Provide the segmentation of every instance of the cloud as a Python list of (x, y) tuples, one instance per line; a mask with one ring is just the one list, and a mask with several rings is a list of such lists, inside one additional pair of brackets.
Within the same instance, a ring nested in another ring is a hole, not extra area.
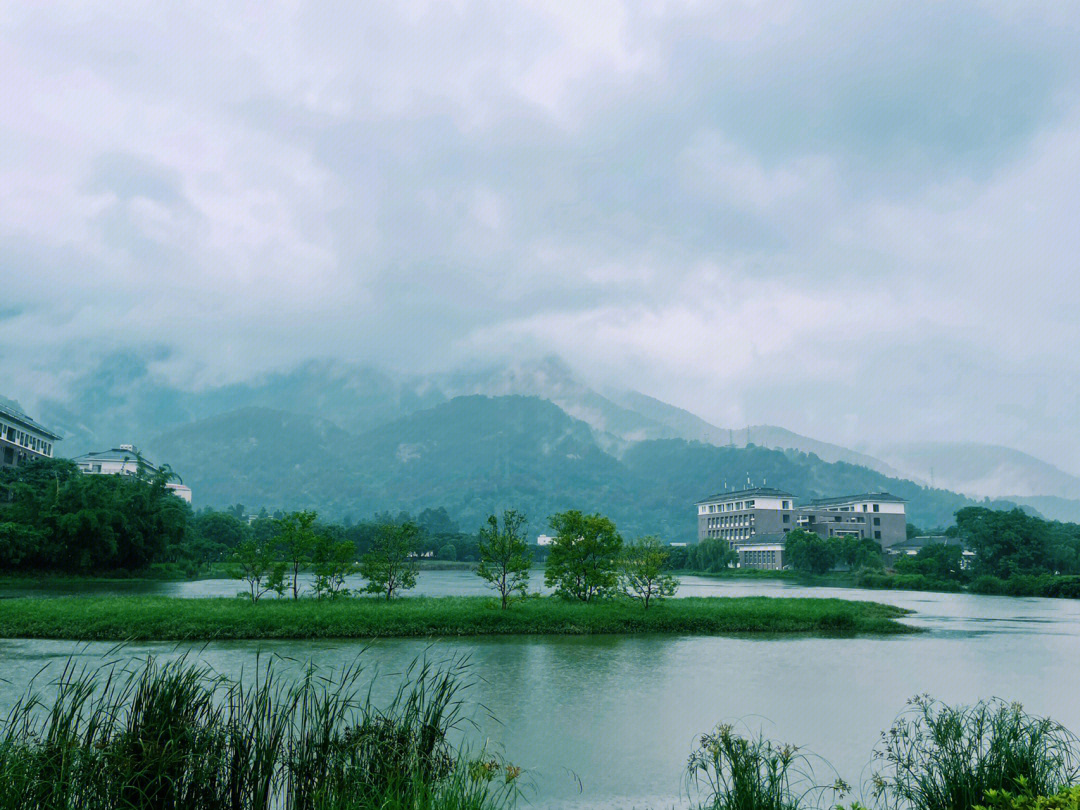
[(0, 115), (0, 253), (3, 262), (0, 354), (24, 404), (62, 393), (101, 359), (119, 351), (151, 352), (153, 372), (187, 389), (227, 383), (324, 356), (422, 371), (482, 358), (559, 351), (587, 375), (672, 400), (723, 424), (776, 423), (829, 440), (869, 444), (911, 437), (994, 441), (1035, 452), (1074, 470), (1080, 437), (1071, 417), (1080, 398), (1080, 337), (1073, 315), (1080, 150), (1080, 13), (1064, 4), (724, 2), (458, 2), (143, 5), (128, 3), (9, 6), (0, 16), (0, 71), (7, 101)]

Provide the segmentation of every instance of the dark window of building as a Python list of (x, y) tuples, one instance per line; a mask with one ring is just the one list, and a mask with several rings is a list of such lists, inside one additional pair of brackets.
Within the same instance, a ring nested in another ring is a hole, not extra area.
[(786, 523), (790, 523), (790, 515), (788, 514), (784, 514), (783, 517), (783, 522)]
[(881, 537), (881, 531), (879, 530), (874, 532), (874, 538), (880, 541)]
[(14, 464), (14, 452), (13, 448), (9, 447), (4, 447), (4, 464)]
[(879, 512), (879, 504), (874, 504), (873, 507), (873, 511), (875, 512)]
[(875, 517), (873, 521), (875, 526), (879, 526), (880, 524), (880, 519), (879, 517)]

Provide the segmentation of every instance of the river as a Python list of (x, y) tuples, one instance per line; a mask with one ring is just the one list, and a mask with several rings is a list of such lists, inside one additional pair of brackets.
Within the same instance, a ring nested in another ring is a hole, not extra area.
[[(382, 640), (362, 653), (385, 674), (399, 672), (418, 656), (470, 655), (475, 678), (469, 692), (479, 741), (483, 739), (529, 771), (533, 784), (530, 805), (541, 808), (661, 808), (686, 806), (683, 771), (696, 737), (721, 721), (734, 722), (815, 753), (856, 786), (870, 777), (870, 754), (879, 737), (913, 694), (926, 693), (952, 703), (996, 696), (1021, 702), (1032, 712), (1049, 715), (1080, 733), (1080, 692), (1075, 685), (1080, 663), (1080, 601), (803, 587), (781, 582), (733, 582), (686, 576), (682, 595), (832, 596), (888, 602), (917, 611), (909, 621), (927, 631), (913, 636), (872, 638), (580, 637), (523, 637), (444, 641)], [(169, 643), (132, 644), (117, 653), (113, 645), (0, 639), (0, 712), (4, 711), (45, 664), (55, 671), (73, 654), (90, 666), (119, 656), (174, 655), (185, 649), (223, 673), (235, 674), (254, 665), (256, 653), (287, 655), (281, 667), (299, 667), (304, 660), (332, 667), (354, 659), (364, 645), (357, 642), (234, 642), (182, 647)], [(423, 571), (416, 591), (434, 595), (482, 592), (480, 581), (466, 571)], [(238, 583), (229, 580), (125, 586), (124, 592), (148, 591), (184, 596), (234, 594)], [(17, 595), (7, 587), (0, 596)]]

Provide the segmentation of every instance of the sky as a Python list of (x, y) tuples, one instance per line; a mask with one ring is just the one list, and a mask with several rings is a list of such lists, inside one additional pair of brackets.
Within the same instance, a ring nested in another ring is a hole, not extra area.
[(917, 440), (981, 441), (1012, 446), (1080, 473), (1080, 272), (1080, 5), (1056, 2), (509, 2), (131, 3), (0, 3), (0, 356), (5, 394), (27, 405), (64, 392), (116, 351), (145, 354), (155, 375), (182, 389), (200, 390), (327, 358), (415, 373), (555, 353), (596, 384), (632, 388), (685, 407), (722, 426), (770, 423), (857, 448)]

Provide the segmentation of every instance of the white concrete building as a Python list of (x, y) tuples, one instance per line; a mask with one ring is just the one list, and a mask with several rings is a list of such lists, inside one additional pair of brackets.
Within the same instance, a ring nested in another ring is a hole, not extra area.
[(0, 466), (15, 466), (37, 458), (53, 458), (55, 442), (60, 441), (61, 437), (14, 408), (0, 405)]
[[(84, 474), (103, 475), (153, 476), (159, 472), (159, 468), (144, 458), (136, 447), (130, 444), (121, 444), (118, 448), (102, 451), (87, 453), (72, 459)], [(190, 488), (183, 484), (182, 480), (166, 482), (166, 487), (179, 497), (189, 503), (193, 500)]]

